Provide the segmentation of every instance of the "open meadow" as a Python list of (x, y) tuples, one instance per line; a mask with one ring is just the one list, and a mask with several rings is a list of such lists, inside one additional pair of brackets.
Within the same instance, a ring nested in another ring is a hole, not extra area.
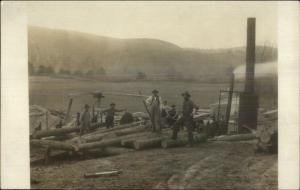
[[(229, 84), (225, 83), (221, 84), (206, 84), (193, 82), (163, 81), (147, 81), (125, 82), (106, 82), (77, 79), (68, 79), (44, 77), (31, 77), (29, 81), (29, 95), (30, 105), (40, 105), (47, 108), (65, 111), (68, 104), (68, 94), (71, 93), (92, 92), (98, 90), (107, 93), (124, 93), (139, 94), (140, 91), (142, 94), (151, 95), (152, 89), (158, 89), (163, 100), (167, 100), (170, 105), (173, 104), (177, 105), (178, 109), (181, 109), (182, 100), (181, 93), (188, 90), (191, 93), (193, 101), (201, 108), (208, 108), (210, 104), (218, 101), (219, 94), (219, 90), (228, 88)], [(141, 97), (118, 95), (106, 95), (103, 102), (103, 107), (108, 107), (111, 102), (115, 102), (119, 108), (125, 108), (130, 112), (136, 112), (141, 111), (145, 112)], [(72, 109), (73, 114), (81, 110), (86, 103), (91, 105), (95, 100), (91, 94), (83, 94), (74, 98)]]

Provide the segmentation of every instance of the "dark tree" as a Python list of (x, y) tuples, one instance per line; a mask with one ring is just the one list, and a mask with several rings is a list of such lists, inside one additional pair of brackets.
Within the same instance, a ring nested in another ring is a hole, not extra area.
[(53, 75), (55, 73), (53, 67), (52, 66), (49, 66), (45, 67), (45, 74), (49, 75)]
[(77, 76), (82, 76), (83, 74), (84, 73), (80, 70), (76, 70), (73, 74)]
[(70, 75), (71, 73), (69, 70), (65, 69), (61, 68), (63, 69), (60, 69), (59, 74), (64, 75)]
[(91, 76), (95, 74), (96, 73), (92, 70), (90, 70), (86, 72), (87, 77), (88, 76)]
[(37, 70), (37, 74), (40, 75), (45, 75), (46, 73), (46, 67), (44, 65), (40, 65)]
[(106, 72), (104, 68), (102, 66), (101, 68), (96, 70), (95, 73), (95, 74), (104, 75), (106, 74)]
[(138, 72), (136, 76), (136, 79), (143, 80), (141, 79), (146, 79), (147, 77), (145, 73), (143, 72)]
[(29, 63), (28, 68), (29, 75), (31, 76), (35, 75), (35, 69), (32, 63)]

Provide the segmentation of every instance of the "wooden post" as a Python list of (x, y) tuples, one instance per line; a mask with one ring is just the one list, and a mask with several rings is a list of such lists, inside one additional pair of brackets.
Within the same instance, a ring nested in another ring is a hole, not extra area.
[(46, 130), (48, 130), (48, 113), (50, 112), (46, 111), (45, 116)]
[(219, 91), (219, 95), (218, 106), (217, 119), (216, 117), (218, 124), (220, 119), (219, 120), (220, 115), (219, 117), (220, 113), (220, 108), (221, 104), (220, 106), (221, 102), (221, 97), (222, 91)]
[(73, 100), (74, 99), (70, 98), (68, 106), (67, 112), (64, 122), (65, 125), (68, 121), (70, 116), (70, 114), (71, 108)]
[(234, 86), (234, 75), (235, 74), (231, 73), (230, 85), (228, 100), (226, 110), (225, 126), (228, 133), (228, 125), (229, 123), (231, 110), (232, 98)]

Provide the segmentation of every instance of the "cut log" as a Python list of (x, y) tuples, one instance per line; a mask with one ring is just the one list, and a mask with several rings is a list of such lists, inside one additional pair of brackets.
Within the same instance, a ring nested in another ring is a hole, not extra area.
[(43, 137), (56, 136), (64, 135), (65, 134), (79, 131), (79, 128), (77, 127), (66, 127), (64, 128), (54, 129), (46, 131), (39, 131), (33, 134), (32, 137), (35, 139), (39, 139)]
[[(162, 148), (166, 148), (177, 147), (183, 146), (188, 144), (188, 138), (185, 136), (181, 136), (177, 138), (177, 140), (170, 139), (166, 139), (161, 142), (161, 144)], [(199, 143), (206, 142), (207, 137), (206, 134), (194, 134), (194, 143)]]
[(134, 127), (136, 126), (143, 125), (143, 122), (141, 121), (137, 121), (139, 122), (134, 122), (129, 124), (119, 125), (121, 126), (116, 126), (112, 128), (108, 129), (104, 128), (106, 129), (101, 128), (103, 129), (99, 129), (92, 134), (89, 134), (86, 136), (90, 135), (94, 135), (100, 133), (101, 133), (101, 134), (110, 132), (115, 131), (122, 130), (128, 128)]
[(117, 131), (114, 133), (118, 136), (123, 136), (125, 135), (137, 133), (145, 131), (145, 127), (134, 127), (136, 128), (131, 128), (118, 131)]
[(251, 140), (256, 139), (256, 138), (255, 134), (251, 133), (247, 134), (245, 134), (231, 135), (227, 136), (227, 135), (215, 137), (213, 140), (220, 141), (240, 141)]
[(45, 131), (36, 131), (36, 132), (32, 134), (32, 138), (35, 139), (39, 139), (43, 137), (56, 136), (64, 135), (65, 134), (74, 132), (79, 131), (79, 128), (77, 127), (70, 127), (74, 124), (75, 120), (72, 120), (72, 121), (65, 126), (65, 127), (57, 129), (53, 129)]
[(100, 141), (95, 142), (91, 142), (77, 145), (77, 150), (82, 151), (80, 150), (85, 150), (99, 148), (103, 148), (111, 146), (121, 146), (121, 141), (124, 140), (132, 138), (135, 138), (140, 135), (142, 136), (143, 135), (147, 136), (146, 132), (144, 133), (136, 134), (124, 135), (126, 136), (113, 137), (109, 139), (104, 139)]
[[(44, 137), (57, 136), (61, 136), (66, 134), (75, 132), (79, 132), (80, 128), (76, 126), (73, 126), (75, 122), (75, 119), (72, 120), (72, 121), (65, 126), (61, 128), (55, 129), (44, 131), (38, 131), (33, 134), (32, 133), (32, 138), (35, 139), (39, 139)], [(92, 123), (90, 127), (91, 130), (99, 127), (100, 123)], [(71, 127), (72, 126), (74, 127)]]
[(130, 138), (132, 139), (123, 139), (121, 142), (121, 146), (129, 148), (134, 148), (134, 142), (138, 139), (134, 138)]
[(145, 149), (149, 148), (153, 148), (160, 147), (161, 145), (161, 141), (165, 138), (163, 137), (156, 137), (154, 138), (146, 139), (142, 140), (138, 140), (134, 142), (134, 148), (137, 150)]
[(157, 137), (157, 134), (155, 133), (144, 132), (140, 133), (129, 135), (125, 137), (121, 141), (121, 146), (129, 148), (134, 148), (134, 142), (141, 139), (145, 139)]
[(141, 134), (137, 134), (136, 136), (132, 136), (124, 139), (122, 140), (121, 141), (121, 146), (129, 148), (134, 148), (134, 142), (139, 139), (144, 138), (148, 135), (144, 133), (139, 133)]
[(108, 140), (104, 140), (100, 141), (82, 144), (77, 145), (77, 146), (76, 150), (79, 151), (87, 150), (90, 149), (101, 148), (109, 146), (113, 146), (120, 145), (122, 139), (121, 137), (117, 137), (117, 138), (110, 139)]
[[(99, 133), (93, 135), (91, 134), (87, 136), (82, 136), (81, 139), (83, 139), (86, 143), (99, 141), (103, 139), (104, 138), (113, 138), (117, 136), (123, 136), (137, 133), (141, 133), (141, 132), (145, 131), (145, 127), (133, 127), (135, 128), (122, 129), (124, 130), (113, 131), (102, 133), (99, 134)], [(75, 138), (71, 141), (77, 142), (78, 141), (77, 138)]]
[(135, 122), (131, 123), (118, 126), (112, 127), (114, 128), (106, 129), (105, 128), (104, 132), (109, 132), (113, 131), (120, 130), (132, 127), (138, 126), (143, 124), (143, 122), (141, 121), (137, 121), (139, 122)]
[(48, 148), (59, 150), (74, 151), (75, 149), (75, 147), (70, 144), (62, 142), (47, 140), (37, 140), (33, 139), (35, 140), (30, 140), (30, 145), (33, 146), (39, 147)]
[(188, 141), (185, 139), (177, 139), (175, 140), (171, 139), (166, 139), (161, 142), (161, 147), (167, 149), (165, 148), (178, 147), (183, 146), (187, 144)]

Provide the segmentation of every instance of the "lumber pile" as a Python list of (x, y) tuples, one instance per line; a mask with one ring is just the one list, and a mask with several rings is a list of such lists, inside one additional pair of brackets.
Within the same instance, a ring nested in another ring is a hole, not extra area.
[[(129, 124), (123, 125), (110, 129), (106, 129), (98, 128), (98, 123), (94, 123), (90, 126), (97, 129), (96, 130), (82, 136), (73, 132), (78, 132), (79, 128), (76, 126), (74, 126), (74, 122), (70, 122), (65, 126), (61, 128), (48, 130), (39, 131), (31, 135), (30, 146), (33, 148), (43, 148), (45, 160), (49, 160), (51, 154), (51, 150), (56, 150), (72, 152), (83, 152), (97, 149), (99, 150), (103, 150), (109, 147), (117, 146), (121, 147), (121, 141), (130, 138), (132, 138), (146, 132), (148, 128), (140, 122), (136, 122)], [(67, 136), (74, 138), (69, 139), (65, 138)]]
[[(110, 151), (115, 148), (124, 149), (120, 152), (126, 152), (156, 148), (163, 148), (178, 147), (187, 144), (187, 137), (186, 133), (180, 133), (179, 136), (185, 136), (175, 141), (170, 140), (172, 135), (172, 130), (168, 128), (163, 130), (159, 133), (152, 132), (149, 121), (148, 123), (144, 120), (122, 125), (117, 126), (108, 129), (100, 127), (100, 123), (91, 123), (91, 130), (79, 137), (80, 128), (75, 124), (77, 119), (70, 119), (72, 120), (60, 128), (52, 128), (48, 130), (35, 131), (31, 136), (30, 142), (30, 146), (36, 150), (43, 151), (42, 153), (45, 163), (48, 163), (52, 155), (57, 153), (75, 156), (87, 156), (91, 154), (99, 156), (106, 155), (116, 155), (115, 151)], [(195, 143), (206, 142), (206, 135), (202, 134), (194, 133)]]

